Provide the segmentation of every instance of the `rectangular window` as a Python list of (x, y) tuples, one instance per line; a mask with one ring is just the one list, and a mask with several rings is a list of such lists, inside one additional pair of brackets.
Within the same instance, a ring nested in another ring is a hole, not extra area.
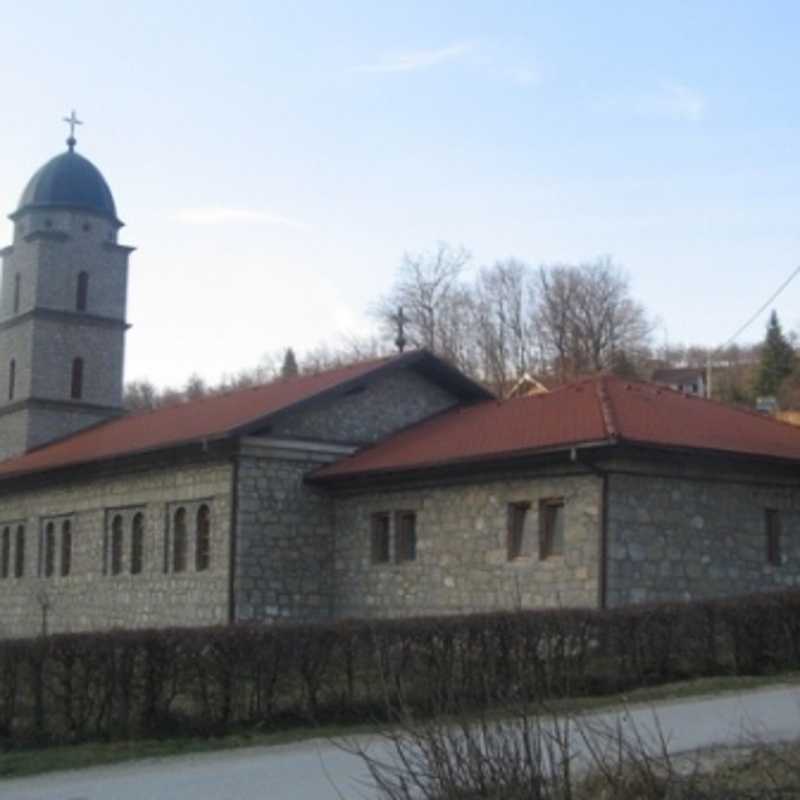
[(564, 550), (564, 503), (563, 498), (550, 498), (539, 501), (539, 540), (540, 560), (556, 555), (562, 555)]
[(20, 525), (16, 529), (15, 546), (15, 557), (14, 574), (16, 578), (20, 578), (24, 576), (25, 566), (25, 549), (26, 539), (24, 526)]
[(411, 511), (402, 511), (397, 513), (395, 518), (396, 524), (395, 559), (397, 563), (412, 561), (416, 559), (417, 540), (416, 525), (416, 513)]
[(371, 519), (371, 560), (372, 564), (386, 563), (390, 562), (390, 513), (382, 512), (372, 514)]
[(781, 537), (782, 529), (780, 513), (777, 509), (765, 509), (765, 516), (766, 541), (767, 551), (767, 562), (778, 567), (781, 563)]
[(45, 577), (53, 577), (55, 570), (56, 542), (55, 525), (51, 522), (46, 525), (44, 535), (44, 573)]
[(70, 520), (64, 520), (62, 524), (61, 535), (61, 546), (60, 573), (62, 577), (69, 576), (71, 571), (72, 551), (72, 526)]
[(0, 546), (0, 578), (4, 579), (9, 578), (11, 562), (11, 527), (5, 526), (2, 531), (2, 543)]
[(510, 502), (507, 510), (508, 518), (507, 541), (507, 557), (509, 561), (514, 560), (524, 555), (529, 555), (529, 546), (526, 540), (525, 531), (527, 517), (530, 506), (530, 502)]

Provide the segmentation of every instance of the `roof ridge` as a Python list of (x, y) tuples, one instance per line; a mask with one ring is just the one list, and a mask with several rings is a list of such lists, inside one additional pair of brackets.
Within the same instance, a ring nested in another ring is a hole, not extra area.
[(316, 372), (300, 374), (288, 377), (284, 377), (279, 375), (272, 379), (246, 386), (228, 388), (220, 391), (213, 391), (194, 398), (182, 398), (166, 404), (149, 408), (131, 410), (114, 419), (138, 417), (180, 407), (184, 407), (238, 394), (263, 389), (281, 383), (287, 383), (314, 378), (348, 369), (386, 362), (398, 357), (397, 355), (390, 355), (356, 361)]
[(619, 432), (616, 423), (610, 398), (606, 388), (606, 381), (609, 376), (601, 375), (595, 379), (595, 386), (597, 395), (605, 428), (610, 439), (615, 440), (619, 439)]

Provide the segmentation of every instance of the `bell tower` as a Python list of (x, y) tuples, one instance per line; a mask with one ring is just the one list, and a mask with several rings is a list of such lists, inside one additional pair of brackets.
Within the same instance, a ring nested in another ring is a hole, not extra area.
[(81, 124), (74, 112), (65, 120), (70, 126), (67, 151), (50, 160), (32, 176), (22, 195), (17, 210), (9, 215), (14, 224), (12, 245), (0, 250), (2, 261), (2, 286), (0, 290), (0, 460), (64, 437), (120, 413), (122, 403), (128, 260), (133, 248), (118, 244), (117, 237), (123, 223), (118, 219), (112, 193), (98, 168), (76, 152), (75, 126)]

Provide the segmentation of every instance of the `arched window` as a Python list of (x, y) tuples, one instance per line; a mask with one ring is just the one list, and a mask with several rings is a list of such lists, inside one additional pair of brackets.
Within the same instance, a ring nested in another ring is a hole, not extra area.
[(187, 559), (187, 542), (186, 519), (186, 512), (185, 508), (181, 507), (176, 510), (174, 517), (173, 546), (173, 573), (179, 573), (185, 571)]
[(88, 295), (89, 277), (87, 271), (81, 271), (78, 275), (77, 281), (76, 302), (76, 309), (79, 311), (84, 311), (87, 309)]
[(15, 569), (14, 573), (16, 578), (23, 578), (25, 567), (25, 543), (26, 545), (25, 529), (23, 525), (19, 525), (16, 530), (15, 545)]
[(20, 304), (21, 288), (21, 275), (17, 272), (14, 277), (13, 311), (16, 313), (19, 311)]
[(116, 575), (120, 574), (122, 570), (123, 546), (123, 538), (124, 534), (123, 527), (123, 519), (121, 515), (117, 513), (112, 520), (111, 551), (111, 574)]
[(72, 541), (71, 524), (70, 520), (66, 520), (62, 523), (61, 538), (61, 547), (60, 570), (60, 574), (64, 577), (69, 575), (71, 571)]
[(11, 530), (7, 525), (2, 532), (2, 541), (0, 544), (0, 578), (5, 579), (9, 577), (10, 569), (11, 541)]
[(141, 574), (143, 567), (144, 543), (144, 516), (140, 511), (134, 515), (132, 522), (131, 537), (131, 557), (130, 570), (131, 574)]
[(198, 508), (196, 523), (195, 561), (196, 571), (204, 571), (208, 569), (210, 565), (210, 515), (208, 506), (204, 504)]
[(50, 577), (54, 574), (56, 548), (55, 533), (55, 525), (51, 522), (45, 526), (44, 547), (44, 573), (45, 577)]
[(15, 393), (15, 380), (16, 366), (15, 359), (12, 358), (9, 363), (8, 384), (8, 399), (13, 401)]
[(83, 371), (84, 363), (82, 358), (75, 358), (72, 363), (71, 380), (71, 399), (81, 399), (83, 395)]

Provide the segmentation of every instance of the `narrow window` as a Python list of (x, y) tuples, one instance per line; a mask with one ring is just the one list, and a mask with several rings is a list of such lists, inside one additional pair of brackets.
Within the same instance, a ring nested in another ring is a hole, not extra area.
[(24, 576), (25, 566), (25, 543), (26, 545), (25, 529), (23, 525), (19, 525), (16, 530), (15, 545), (15, 569), (14, 573), (16, 578), (20, 578)]
[(72, 543), (72, 537), (71, 524), (70, 520), (64, 520), (62, 524), (61, 535), (60, 572), (61, 576), (65, 577), (69, 575), (71, 571)]
[(131, 539), (131, 564), (130, 568), (131, 574), (141, 574), (143, 567), (144, 545), (144, 518), (143, 513), (139, 512), (134, 515), (132, 522)]
[(165, 574), (169, 573), (171, 549), (170, 543), (171, 545), (170, 516), (167, 512), (165, 521), (163, 545), (163, 571)]
[(75, 358), (72, 363), (71, 380), (71, 399), (81, 399), (83, 395), (83, 371), (84, 363), (82, 358)]
[(405, 511), (396, 513), (396, 534), (395, 559), (398, 563), (410, 561), (414, 561), (416, 557), (417, 538), (416, 533), (416, 512)]
[(209, 569), (210, 563), (210, 549), (211, 545), (210, 536), (210, 516), (209, 507), (204, 504), (198, 509), (196, 523), (196, 539), (195, 560), (196, 571), (204, 571)]
[(12, 358), (9, 363), (8, 384), (8, 399), (13, 401), (15, 393), (15, 380), (16, 366), (15, 359)]
[(55, 537), (55, 525), (50, 521), (45, 527), (44, 546), (44, 573), (45, 577), (52, 577), (54, 573), (55, 565), (56, 544)]
[(79, 311), (85, 311), (87, 307), (89, 277), (87, 271), (81, 271), (78, 275), (76, 297), (76, 309)]
[(507, 543), (507, 557), (509, 561), (514, 560), (524, 555), (529, 555), (529, 544), (526, 540), (526, 521), (530, 506), (530, 502), (516, 502), (508, 504), (507, 512), (508, 516)]
[(564, 502), (562, 498), (553, 498), (540, 501), (539, 508), (539, 539), (540, 559), (544, 560), (551, 556), (563, 554), (564, 546), (564, 522), (563, 518)]
[(768, 563), (777, 566), (781, 565), (781, 537), (782, 529), (780, 513), (777, 509), (765, 509), (765, 516), (767, 559)]
[(123, 546), (124, 542), (123, 520), (122, 515), (118, 514), (113, 517), (111, 536), (111, 575), (119, 575), (122, 571)]
[(181, 507), (175, 512), (174, 519), (173, 542), (173, 572), (177, 573), (184, 572), (186, 568), (187, 556), (186, 508)]
[(14, 285), (13, 308), (14, 313), (18, 313), (20, 306), (21, 284), (21, 275), (18, 273), (16, 273), (14, 279)]
[(390, 516), (387, 512), (372, 513), (371, 520), (371, 560), (372, 564), (387, 563), (390, 561)]
[(5, 579), (9, 578), (10, 568), (11, 542), (11, 532), (10, 527), (6, 526), (2, 532), (2, 541), (0, 544), (0, 578)]

